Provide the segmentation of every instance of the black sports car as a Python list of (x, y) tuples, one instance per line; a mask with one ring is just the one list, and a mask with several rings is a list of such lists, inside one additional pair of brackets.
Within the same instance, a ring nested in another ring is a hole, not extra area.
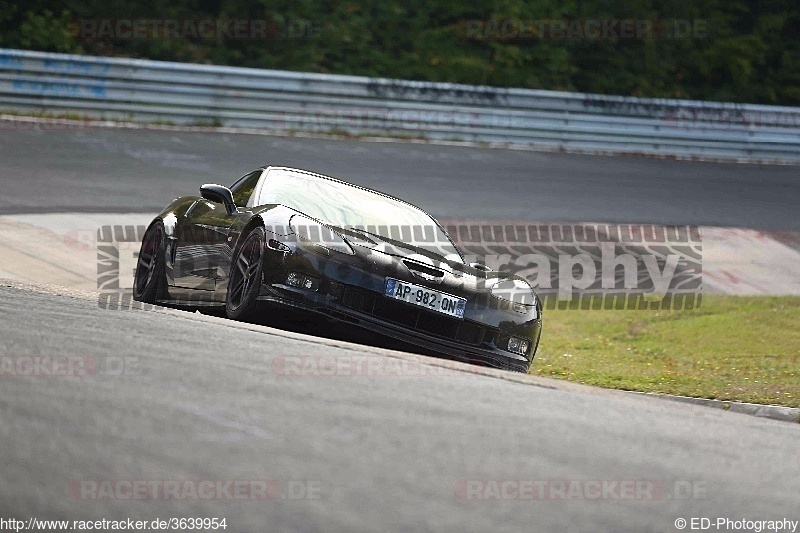
[(134, 299), (150, 303), (224, 307), (229, 318), (240, 319), (248, 315), (288, 307), (326, 315), (452, 358), (527, 373), (536, 351), (541, 333), (541, 303), (527, 281), (492, 271), (480, 263), (466, 264), (462, 254), (439, 223), (422, 210), (397, 198), (315, 173), (284, 167), (266, 166), (245, 175), (230, 187), (207, 184), (200, 187), (200, 195), (177, 198), (152, 221), (143, 238), (134, 279)]

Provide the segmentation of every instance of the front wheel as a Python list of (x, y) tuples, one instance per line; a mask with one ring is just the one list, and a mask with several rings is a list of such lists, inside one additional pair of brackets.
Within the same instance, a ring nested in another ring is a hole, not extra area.
[(236, 319), (241, 319), (255, 312), (257, 307), (257, 299), (261, 284), (263, 267), (265, 236), (264, 228), (257, 227), (248, 233), (244, 241), (233, 256), (226, 299), (226, 313), (229, 318)]
[(148, 229), (144, 235), (138, 258), (134, 279), (133, 294), (134, 300), (152, 304), (157, 300), (165, 298), (166, 292), (165, 257), (165, 229), (162, 221), (156, 220)]

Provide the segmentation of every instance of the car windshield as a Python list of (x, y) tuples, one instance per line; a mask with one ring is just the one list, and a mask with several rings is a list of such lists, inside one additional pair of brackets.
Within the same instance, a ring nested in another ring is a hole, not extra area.
[(405, 243), (453, 261), (462, 262), (460, 254), (448, 236), (434, 220), (420, 209), (401, 201), (347, 184), (315, 176), (282, 169), (274, 169), (269, 172), (267, 180), (259, 198), (259, 204), (282, 204), (335, 227), (360, 231), (395, 242)]

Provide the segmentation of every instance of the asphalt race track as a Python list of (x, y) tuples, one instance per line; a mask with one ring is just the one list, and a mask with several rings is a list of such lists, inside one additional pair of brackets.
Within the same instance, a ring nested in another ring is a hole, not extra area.
[[(800, 426), (671, 402), (538, 380), (528, 385), (460, 371), (436, 375), (436, 366), (416, 375), (288, 375), (281, 361), (288, 357), (330, 358), (387, 357), (374, 349), (283, 332), (255, 331), (227, 320), (135, 310), (100, 310), (95, 302), (0, 287), (0, 350), (16, 356), (54, 354), (99, 362), (91, 376), (3, 376), (0, 403), (3, 468), (0, 500), (5, 516), (83, 520), (109, 518), (225, 517), (232, 531), (674, 531), (673, 521), (681, 517), (781, 518), (797, 512), (800, 470), (796, 455)], [(107, 492), (74, 489), (76, 482), (115, 482), (135, 480), (166, 481), (270, 480), (279, 490), (268, 500), (192, 499), (179, 492), (179, 499), (125, 500), (131, 489)], [(545, 483), (547, 497), (514, 499), (520, 479)], [(550, 483), (564, 482), (586, 491), (562, 497)], [(597, 480), (616, 484), (593, 499), (588, 487)], [(649, 483), (645, 491), (620, 492), (621, 482)], [(499, 494), (491, 481), (510, 481)], [(123, 364), (105, 364), (109, 356)]]
[[(798, 520), (800, 425), (529, 376), (519, 376), (387, 349), (174, 310), (101, 309), (95, 293), (54, 288), (22, 289), (20, 282), (0, 282), (0, 518), (89, 520), (112, 519), (226, 518), (228, 531), (675, 531), (676, 519)], [(0, 128), (0, 213), (154, 213), (175, 196), (194, 193), (202, 182), (226, 182), (267, 161), (324, 172), (406, 198), (440, 217), (494, 219), (698, 224), (800, 230), (798, 168), (680, 162), (417, 144), (78, 127), (68, 131)], [(13, 223), (5, 222), (2, 235), (13, 235)]]
[(800, 217), (795, 216), (800, 202), (797, 167), (715, 164), (419, 144), (274, 137), (262, 136), (74, 127), (64, 130), (13, 129), (0, 121), (0, 171), (4, 188), (0, 197), (0, 214), (42, 212), (158, 212), (172, 197), (195, 193), (204, 182), (230, 183), (248, 171), (265, 163), (294, 166), (328, 174), (398, 196), (422, 207), (435, 216), (559, 222), (604, 222), (708, 225), (788, 230), (800, 229)]

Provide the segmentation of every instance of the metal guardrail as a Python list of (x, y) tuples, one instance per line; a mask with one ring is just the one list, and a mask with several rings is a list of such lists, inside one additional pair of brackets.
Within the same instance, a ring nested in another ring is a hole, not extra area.
[(800, 108), (625, 97), (320, 74), (35, 52), (0, 48), (0, 110), (71, 113), (107, 119), (262, 128), (270, 130), (328, 132), (531, 145), (558, 150), (599, 153), (640, 153), (685, 158), (726, 159), (753, 162), (800, 163)]

